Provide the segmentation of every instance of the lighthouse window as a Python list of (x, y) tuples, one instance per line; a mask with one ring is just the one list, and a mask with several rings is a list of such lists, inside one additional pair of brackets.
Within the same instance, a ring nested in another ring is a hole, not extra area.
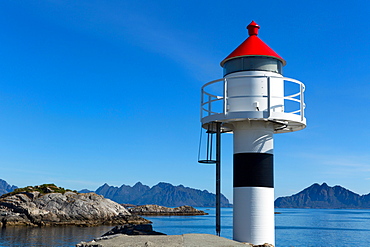
[(274, 58), (266, 57), (253, 56), (250, 56), (246, 57), (242, 57), (233, 59), (226, 62), (225, 61), (224, 68), (224, 75), (226, 75), (234, 72), (245, 71), (257, 70), (258, 71), (269, 71), (277, 73), (282, 74), (282, 63), (281, 61)]

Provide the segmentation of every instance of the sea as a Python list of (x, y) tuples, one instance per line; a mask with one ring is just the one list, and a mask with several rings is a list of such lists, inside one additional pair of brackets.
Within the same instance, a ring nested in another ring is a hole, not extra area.
[[(275, 214), (276, 236), (276, 246), (281, 247), (346, 247), (348, 246), (365, 247), (370, 247), (370, 210), (325, 209), (275, 209), (280, 214)], [(100, 236), (111, 229), (113, 226), (83, 227), (66, 226), (64, 227), (44, 227), (40, 228), (24, 227), (9, 227), (0, 229), (0, 246), (8, 247), (23, 246), (47, 247), (54, 246), (73, 246), (82, 241), (89, 241)], [(198, 216), (167, 216), (145, 217), (153, 222), (153, 230), (172, 235), (191, 233), (215, 234), (215, 208), (197, 208), (208, 213), (210, 215)], [(232, 239), (232, 208), (222, 208), (221, 213), (221, 236), (227, 238)]]

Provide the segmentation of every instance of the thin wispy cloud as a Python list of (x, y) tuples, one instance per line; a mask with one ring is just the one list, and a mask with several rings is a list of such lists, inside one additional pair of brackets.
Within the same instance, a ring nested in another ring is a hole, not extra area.
[[(209, 56), (213, 52), (206, 53), (199, 48), (195, 42), (192, 42), (194, 34), (186, 32), (185, 31), (171, 28), (166, 24), (156, 19), (152, 16), (144, 15), (140, 13), (130, 13), (126, 15), (116, 18), (116, 24), (125, 26), (126, 33), (123, 35), (130, 34), (125, 38), (130, 38), (137, 44), (144, 48), (156, 53), (161, 54), (190, 70), (193, 75), (199, 80), (203, 80), (219, 73), (220, 69), (214, 58)], [(135, 27), (130, 24), (135, 22)], [(130, 21), (126, 21), (128, 17)]]
[(356, 173), (360, 175), (361, 174), (370, 172), (370, 163), (369, 165), (370, 155), (356, 155), (350, 154), (346, 155), (328, 154), (302, 153), (304, 154), (299, 155), (304, 158), (307, 163), (312, 163), (320, 166), (320, 170), (324, 173), (329, 174), (334, 174), (347, 176), (347, 175)]
[[(128, 42), (135, 46), (139, 46), (144, 49), (150, 52), (162, 55), (182, 66), (187, 70), (198, 80), (202, 81), (212, 79), (216, 75), (220, 75), (221, 69), (217, 61), (220, 58), (211, 57), (214, 53), (211, 49), (204, 51), (200, 48), (195, 39), (196, 34), (179, 29), (171, 26), (169, 20), (162, 21), (149, 13), (144, 13), (137, 9), (131, 9), (128, 7), (118, 9), (108, 3), (81, 3), (72, 5), (57, 1), (52, 3), (57, 7), (62, 9), (66, 9), (72, 14), (69, 16), (61, 16), (52, 20), (68, 29), (73, 28), (80, 33), (88, 33), (93, 36), (103, 39), (110, 43), (115, 42), (115, 46), (119, 47), (121, 42)], [(50, 18), (50, 16), (45, 16), (45, 18)], [(73, 19), (71, 16), (77, 16)], [(85, 11), (79, 12), (80, 9)]]
[(319, 160), (329, 165), (332, 164), (344, 165), (357, 164), (368, 165), (370, 168), (370, 162), (369, 164), (370, 156), (370, 155), (366, 154), (356, 154), (349, 152), (346, 153), (348, 154), (338, 154), (338, 152), (331, 152), (327, 150), (324, 151), (327, 153), (318, 153), (317, 150), (312, 150), (314, 151), (308, 152), (297, 153), (296, 155), (307, 159), (318, 160)]
[(48, 172), (50, 171), (37, 170), (29, 169), (27, 168), (23, 169), (11, 167), (3, 166), (3, 167), (0, 171), (0, 172), (2, 171), (5, 173), (11, 172), (12, 173), (17, 173), (18, 175), (22, 174), (27, 175), (41, 175), (48, 176), (53, 175), (58, 173)]
[[(53, 180), (57, 182), (55, 183), (60, 183), (58, 182), (65, 184), (78, 185), (84, 188), (88, 187), (89, 188), (95, 189), (104, 184), (104, 182), (91, 181), (87, 180), (70, 180), (72, 179), (64, 180), (56, 178)], [(73, 188), (76, 189), (78, 188)]]

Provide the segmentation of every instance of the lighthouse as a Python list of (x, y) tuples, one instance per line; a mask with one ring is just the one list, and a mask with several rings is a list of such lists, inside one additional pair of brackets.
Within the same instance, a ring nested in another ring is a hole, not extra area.
[(224, 77), (204, 84), (201, 90), (201, 120), (202, 126), (205, 130), (216, 132), (213, 126), (220, 126), (220, 133), (228, 132), (233, 134), (233, 237), (235, 241), (246, 242), (257, 245), (266, 243), (275, 245), (274, 200), (274, 134), (294, 132), (306, 128), (304, 95), (305, 85), (300, 81), (283, 76), (283, 68), (286, 64), (285, 60), (258, 37), (260, 26), (253, 21), (247, 26), (249, 37), (225, 58), (221, 63)]

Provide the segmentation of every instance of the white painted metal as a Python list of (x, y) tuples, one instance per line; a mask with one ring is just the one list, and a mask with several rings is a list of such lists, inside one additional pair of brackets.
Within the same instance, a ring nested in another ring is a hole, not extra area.
[[(266, 71), (243, 71), (224, 76), (228, 82), (227, 85), (227, 112), (254, 111), (270, 111), (283, 112), (284, 106), (284, 86), (282, 78), (283, 78), (280, 74)], [(256, 108), (256, 102), (260, 106)], [(266, 78), (270, 76), (270, 81)]]
[[(233, 204), (233, 239), (237, 241), (251, 243), (255, 245), (261, 245), (265, 243), (275, 245), (274, 203), (274, 188), (262, 187), (234, 187)], [(242, 121), (231, 121), (228, 126), (233, 130), (234, 148), (234, 154), (238, 154), (243, 153), (247, 154), (252, 153), (267, 153), (273, 155), (274, 146), (273, 137), (275, 127), (275, 123), (258, 119), (249, 119)]]
[(248, 242), (256, 245), (260, 245), (267, 243), (275, 245), (274, 213), (274, 188), (252, 187), (235, 187), (233, 195), (234, 199), (233, 214), (233, 239), (242, 242)]
[(238, 121), (232, 123), (233, 127), (234, 139), (234, 153), (268, 153), (273, 154), (273, 139), (274, 127), (273, 123), (269, 122), (259, 121)]
[[(204, 125), (213, 121), (221, 121), (225, 123), (249, 119), (257, 120), (285, 122), (285, 128), (275, 129), (274, 133), (285, 133), (300, 130), (306, 128), (306, 119), (304, 113), (305, 106), (304, 99), (304, 95), (305, 87), (303, 83), (294, 79), (283, 77), (277, 73), (262, 71), (244, 71), (230, 74), (223, 78), (206, 83), (202, 88), (201, 107), (201, 120)], [(295, 84), (299, 87), (298, 91), (291, 94), (285, 94), (284, 89), (287, 83), (291, 83)], [(292, 110), (286, 109), (284, 102), (296, 103), (296, 107)], [(218, 84), (222, 84), (219, 91), (211, 89)], [(258, 102), (258, 110), (255, 102)], [(217, 108), (218, 102), (221, 107)]]
[[(233, 210), (233, 238), (238, 241), (251, 243), (256, 245), (265, 243), (274, 244), (275, 239), (274, 234), (274, 188), (258, 187), (234, 187)], [(266, 121), (253, 121), (248, 120), (232, 122), (233, 137), (234, 143), (234, 154), (243, 153), (266, 153), (273, 154), (273, 142), (274, 124)]]

